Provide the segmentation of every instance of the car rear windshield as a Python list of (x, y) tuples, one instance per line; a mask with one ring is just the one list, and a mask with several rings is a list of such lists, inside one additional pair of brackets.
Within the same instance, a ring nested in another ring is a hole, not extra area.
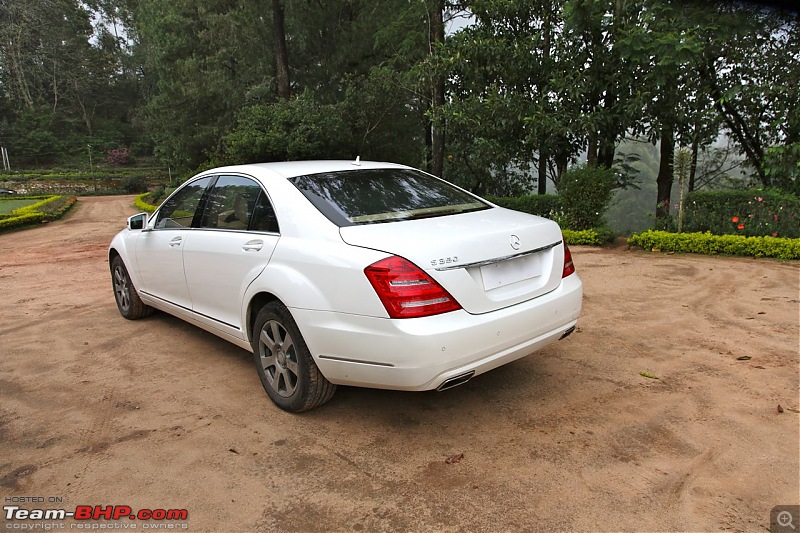
[(449, 215), (486, 209), (490, 206), (444, 181), (412, 169), (364, 169), (351, 171), (324, 173), (295, 177), (290, 180), (329, 220), (341, 227), (355, 225), (381, 223)]

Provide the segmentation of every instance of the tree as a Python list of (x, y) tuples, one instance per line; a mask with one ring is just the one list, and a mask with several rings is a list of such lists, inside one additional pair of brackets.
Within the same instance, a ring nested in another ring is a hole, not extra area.
[(800, 141), (800, 130), (797, 117), (800, 98), (800, 37), (800, 17), (797, 13), (755, 6), (722, 4), (714, 11), (707, 12), (705, 17), (695, 21), (694, 31), (704, 47), (698, 71), (729, 134), (734, 138), (763, 186), (773, 186), (773, 174), (769, 170), (767, 155), (773, 146), (789, 146)]
[(269, 23), (270, 11), (262, 2), (240, 2), (236, 0), (216, 0), (200, 3), (193, 0), (142, 0), (135, 13), (138, 44), (149, 52), (144, 66), (153, 82), (153, 93), (147, 105), (146, 120), (156, 142), (156, 155), (178, 168), (193, 168), (217, 155), (221, 149), (221, 139), (234, 123), (236, 114), (248, 100), (259, 101), (264, 98), (272, 98), (268, 89), (275, 73), (274, 49), (270, 45), (273, 41)]
[[(80, 2), (76, 0), (43, 0), (39, 2), (6, 0), (0, 4), (0, 83), (9, 103), (3, 118), (10, 124), (7, 141), (21, 154), (36, 162), (52, 161), (70, 154), (85, 154), (87, 144), (104, 148), (131, 140), (130, 116), (119, 111), (121, 101), (136, 105), (136, 88), (127, 83), (119, 71), (125, 55), (117, 52), (117, 43), (108, 31), (101, 27), (93, 27), (92, 21), (100, 9), (111, 9), (123, 0), (106, 0), (95, 2)], [(36, 132), (28, 129), (35, 123)]]

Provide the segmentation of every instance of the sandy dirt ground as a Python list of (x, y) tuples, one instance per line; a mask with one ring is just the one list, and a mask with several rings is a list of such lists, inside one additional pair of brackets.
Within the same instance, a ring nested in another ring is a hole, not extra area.
[[(18, 504), (23, 508), (118, 504), (134, 508), (187, 509), (190, 531), (524, 531), (528, 530), (767, 531), (772, 506), (800, 503), (799, 355), (800, 345), (800, 264), (756, 259), (654, 254), (636, 250), (574, 247), (574, 259), (585, 286), (584, 311), (576, 335), (445, 393), (414, 393), (342, 388), (328, 405), (300, 415), (286, 414), (272, 405), (261, 387), (248, 353), (161, 312), (137, 322), (122, 320), (114, 304), (105, 248), (133, 210), (131, 196), (83, 198), (63, 221), (0, 236), (0, 494), (6, 505), (20, 497), (64, 498), (63, 504)], [(146, 522), (130, 521), (115, 525), (142, 529)], [(0, 517), (0, 530), (21, 526)]]

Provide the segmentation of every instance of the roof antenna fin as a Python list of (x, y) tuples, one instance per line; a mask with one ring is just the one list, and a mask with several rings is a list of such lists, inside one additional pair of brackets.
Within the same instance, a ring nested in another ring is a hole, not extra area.
[(355, 160), (352, 164), (356, 166), (361, 166), (360, 156), (361, 155), (357, 156)]

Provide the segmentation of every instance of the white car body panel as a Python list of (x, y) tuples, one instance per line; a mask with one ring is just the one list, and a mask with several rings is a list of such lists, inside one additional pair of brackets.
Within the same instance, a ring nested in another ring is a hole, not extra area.
[(529, 354), (561, 337), (566, 331), (575, 326), (581, 307), (582, 287), (577, 275), (572, 275), (556, 290), (540, 298), (485, 315), (471, 315), (463, 310), (419, 319), (385, 319), (306, 310), (292, 310), (293, 315), (305, 324), (304, 337), (326, 379), (338, 384), (405, 390), (435, 390), (447, 379), (474, 370), (477, 375)]
[(194, 230), (184, 246), (183, 255), (185, 278), (191, 297), (194, 312), (240, 330), (242, 329), (241, 296), (268, 264), (279, 239), (278, 235), (259, 233), (217, 230)]
[[(522, 302), (554, 290), (560, 284), (563, 267), (563, 247), (554, 246), (541, 252), (538, 275), (496, 287), (485, 287), (481, 269), (496, 268), (497, 263), (480, 266), (467, 266), (522, 254), (563, 242), (559, 226), (553, 221), (497, 207), (493, 209), (440, 217), (390, 223), (344, 227), (340, 230), (343, 240), (350, 244), (371, 248), (404, 257), (421, 267), (455, 297), (467, 312), (475, 314), (485, 313)], [(516, 236), (517, 249), (511, 246), (511, 235)]]
[(160, 299), (168, 301), (191, 310), (191, 299), (184, 275), (183, 264), (183, 247), (191, 237), (192, 230), (178, 229), (165, 229), (157, 231), (142, 232), (136, 240), (136, 258), (148, 258), (143, 261), (137, 260), (136, 263), (141, 281), (139, 286), (141, 291)]
[[(234, 174), (255, 178), (270, 197), (280, 228), (280, 234), (195, 228), (154, 230), (155, 216), (151, 216), (144, 230), (122, 230), (111, 242), (110, 253), (120, 255), (143, 302), (192, 323), (250, 351), (252, 303), (267, 294), (281, 301), (290, 310), (320, 371), (331, 383), (403, 390), (433, 390), (452, 377), (474, 371), (476, 375), (526, 355), (554, 341), (574, 327), (581, 308), (582, 286), (576, 273), (562, 279), (564, 248), (559, 226), (549, 220), (496, 207), (480, 211), (424, 219), (342, 227), (332, 224), (287, 178), (314, 173), (377, 168), (410, 168), (400, 165), (366, 162), (358, 166), (340, 160), (235, 166), (211, 170), (196, 177)], [(456, 299), (464, 309), (422, 318), (391, 319), (363, 271), (367, 266), (392, 255), (404, 257), (423, 269)], [(535, 251), (515, 267), (510, 268), (508, 258)], [(260, 241), (260, 250), (245, 250), (245, 245)], [(505, 272), (488, 272), (498, 264)], [(521, 271), (533, 267), (533, 275)]]

